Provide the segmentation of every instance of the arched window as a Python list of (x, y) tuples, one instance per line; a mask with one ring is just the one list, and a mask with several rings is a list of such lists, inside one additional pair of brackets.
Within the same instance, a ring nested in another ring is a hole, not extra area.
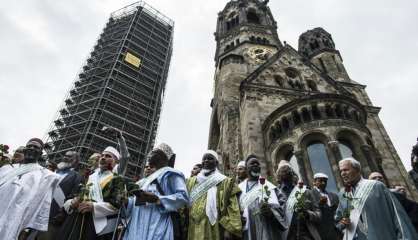
[(321, 118), (321, 114), (317, 106), (318, 105), (311, 105), (313, 118), (316, 120)]
[(235, 20), (234, 18), (235, 25), (239, 25), (239, 16), (236, 16)]
[(343, 116), (343, 111), (341, 105), (337, 104), (335, 107), (335, 111), (336, 115), (338, 118), (342, 118)]
[(309, 160), (313, 173), (314, 174), (320, 172), (325, 174), (329, 177), (328, 181), (328, 185), (327, 189), (331, 191), (338, 191), (335, 177), (334, 176), (329, 159), (327, 154), (326, 149), (324, 144), (320, 142), (312, 142), (312, 143), (308, 145), (307, 150)]
[(283, 133), (282, 132), (282, 131), (281, 127), (280, 122), (277, 122), (275, 125), (275, 131), (279, 134)]
[(289, 78), (294, 79), (298, 77), (299, 77), (299, 73), (298, 70), (297, 70), (293, 68), (289, 67), (290, 68), (286, 68), (285, 71), (286, 74)]
[(248, 12), (247, 15), (247, 19), (248, 23), (259, 24), (260, 24), (260, 20), (257, 14), (252, 10)]
[(279, 75), (274, 75), (274, 79), (277, 84), (281, 87), (283, 87), (284, 81), (283, 77), (282, 77)]
[(351, 110), (349, 113), (349, 116), (351, 120), (356, 121), (356, 114), (355, 110)]
[(298, 112), (297, 111), (293, 111), (292, 114), (293, 119), (294, 123), (295, 126), (299, 125), (301, 122), (301, 118)]
[(289, 130), (290, 126), (288, 119), (285, 117), (283, 117), (282, 121), (283, 131), (285, 131)]
[(272, 125), (270, 132), (271, 130), (271, 140), (274, 141), (279, 138), (282, 133), (282, 129), (279, 121), (275, 123), (274, 123), (273, 127)]
[(327, 117), (331, 118), (334, 117), (334, 112), (331, 106), (330, 105), (326, 105), (325, 110)]
[(295, 84), (297, 88), (302, 90), (303, 88), (303, 84), (299, 81), (297, 80), (296, 79)]
[(319, 44), (317, 40), (314, 40), (314, 41), (310, 43), (310, 46), (312, 50), (314, 50), (318, 48), (319, 48)]
[(290, 79), (289, 78), (288, 83), (291, 88), (295, 88), (295, 86), (294, 82)]
[(318, 89), (316, 83), (312, 80), (308, 80), (307, 83), (308, 86), (311, 91), (318, 91)]
[(341, 140), (339, 142), (339, 149), (342, 159), (349, 157), (353, 157), (353, 151), (350, 144), (347, 141)]
[(311, 116), (307, 108), (303, 108), (302, 111), (302, 115), (304, 122), (310, 122), (312, 120), (311, 117)]
[(345, 106), (344, 109), (344, 116), (346, 119), (350, 119), (351, 118), (348, 106)]
[(228, 22), (226, 22), (226, 28), (228, 32), (231, 28), (231, 24), (228, 20)]

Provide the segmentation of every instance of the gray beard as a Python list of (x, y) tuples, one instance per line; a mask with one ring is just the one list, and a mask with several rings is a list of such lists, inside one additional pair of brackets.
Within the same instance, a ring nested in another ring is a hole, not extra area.
[(203, 169), (200, 171), (204, 174), (206, 174), (212, 171), (214, 171), (214, 169), (210, 170), (211, 169)]
[(259, 172), (255, 172), (251, 171), (250, 174), (251, 176), (256, 177), (260, 177), (261, 173)]

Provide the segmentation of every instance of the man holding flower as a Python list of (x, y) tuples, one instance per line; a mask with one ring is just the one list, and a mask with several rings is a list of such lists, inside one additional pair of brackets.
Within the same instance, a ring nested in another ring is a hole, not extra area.
[(242, 192), (240, 199), (240, 205), (243, 212), (243, 218), (245, 219), (243, 237), (246, 240), (252, 240), (261, 239), (265, 240), (282, 239), (281, 236), (286, 227), (285, 208), (286, 198), (284, 194), (271, 183), (260, 175), (261, 170), (259, 161), (255, 155), (249, 155), (245, 161), (245, 165), (248, 177), (238, 185)]
[(302, 181), (298, 182), (297, 186), (295, 186), (289, 181), (293, 181), (295, 176), (294, 171), (291, 166), (286, 160), (282, 160), (279, 164), (277, 174), (281, 177), (281, 187), (287, 182), (286, 186), (291, 186), (286, 190), (290, 192), (287, 200), (286, 213), (286, 217), (290, 227), (284, 233), (284, 239), (291, 240), (322, 240), (318, 232), (317, 225), (321, 220), (321, 211), (319, 210), (318, 203), (314, 201), (312, 191), (306, 187)]
[(335, 214), (337, 209), (339, 205), (339, 199), (337, 194), (332, 192), (327, 191), (326, 187), (327, 187), (328, 176), (323, 173), (316, 173), (314, 176), (314, 186), (312, 190), (314, 202), (317, 202), (319, 207), (321, 211), (322, 218), (320, 223), (318, 226), (318, 230), (321, 236), (321, 240), (334, 240), (339, 239), (339, 233), (335, 226)]
[(391, 240), (402, 239), (407, 240), (418, 239), (418, 235), (412, 225), (410, 220), (400, 204), (387, 188), (379, 181), (363, 179), (361, 175), (361, 166), (359, 162), (353, 158), (347, 158), (339, 161), (339, 167), (342, 179), (345, 185), (345, 189), (341, 194), (340, 201), (340, 205), (337, 211), (336, 218), (338, 222), (337, 227), (341, 230), (344, 235), (344, 240)]
[[(86, 240), (105, 240), (112, 239), (113, 233), (117, 224), (118, 215), (118, 211), (124, 202), (126, 191), (126, 187), (124, 179), (120, 176), (125, 172), (129, 154), (124, 138), (119, 130), (112, 128), (104, 128), (106, 134), (117, 137), (120, 153), (115, 147), (109, 146), (103, 150), (99, 159), (99, 169), (89, 176), (86, 185), (82, 186), (78, 196), (67, 200), (64, 204), (65, 211), (69, 214), (60, 230), (60, 239), (69, 240), (81, 239)], [(119, 162), (118, 166), (115, 165)]]

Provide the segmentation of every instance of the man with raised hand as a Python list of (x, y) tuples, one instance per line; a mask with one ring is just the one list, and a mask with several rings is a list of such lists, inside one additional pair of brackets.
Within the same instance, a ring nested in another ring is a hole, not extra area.
[(212, 150), (207, 150), (202, 157), (202, 162), (203, 170), (196, 176), (188, 179), (187, 186), (190, 193), (190, 208), (188, 212), (188, 240), (225, 240), (230, 239), (234, 236), (240, 237), (242, 226), (240, 212), (237, 195), (240, 191), (234, 180), (220, 173), (218, 169), (218, 154)]
[(339, 199), (337, 194), (332, 192), (327, 191), (327, 186), (328, 176), (323, 173), (316, 173), (314, 176), (314, 186), (312, 190), (313, 201), (317, 203), (321, 212), (321, 220), (318, 226), (318, 230), (322, 240), (332, 240), (339, 239), (339, 233), (335, 226), (335, 214), (337, 209), (339, 205)]
[(314, 202), (312, 190), (307, 188), (302, 181), (299, 181), (297, 185), (293, 183), (297, 180), (297, 176), (288, 161), (283, 160), (279, 163), (278, 172), (280, 183), (278, 187), (280, 189), (285, 193), (289, 193), (286, 205), (286, 217), (289, 226), (283, 235), (283, 239), (292, 240), (321, 240), (317, 226), (321, 219), (321, 211), (319, 210), (318, 203)]
[(389, 240), (402, 239), (409, 240), (418, 239), (418, 236), (407, 215), (397, 200), (385, 186), (382, 182), (363, 179), (361, 173), (361, 166), (359, 162), (353, 158), (345, 158), (339, 162), (339, 167), (341, 176), (346, 187), (340, 196), (340, 205), (337, 211), (336, 218), (339, 222), (337, 226), (344, 235), (344, 240)]
[(104, 133), (117, 138), (120, 152), (116, 148), (109, 146), (103, 150), (99, 159), (99, 169), (89, 176), (87, 183), (80, 192), (77, 197), (67, 200), (64, 205), (65, 210), (69, 214), (60, 231), (60, 238), (66, 240), (80, 239), (89, 240), (105, 240), (112, 239), (113, 233), (116, 228), (118, 217), (118, 211), (122, 204), (126, 189), (125, 180), (120, 176), (124, 175), (129, 157), (129, 153), (121, 131), (110, 127), (106, 127), (102, 129)]

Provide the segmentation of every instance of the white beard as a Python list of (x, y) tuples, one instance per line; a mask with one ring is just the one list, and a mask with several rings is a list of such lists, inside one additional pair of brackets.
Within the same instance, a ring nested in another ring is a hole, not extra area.
[(61, 162), (57, 164), (57, 168), (60, 170), (66, 169), (71, 167), (72, 165), (72, 163), (65, 162)]
[(251, 170), (250, 175), (254, 177), (258, 177), (262, 174), (259, 172), (257, 173), (252, 171)]

